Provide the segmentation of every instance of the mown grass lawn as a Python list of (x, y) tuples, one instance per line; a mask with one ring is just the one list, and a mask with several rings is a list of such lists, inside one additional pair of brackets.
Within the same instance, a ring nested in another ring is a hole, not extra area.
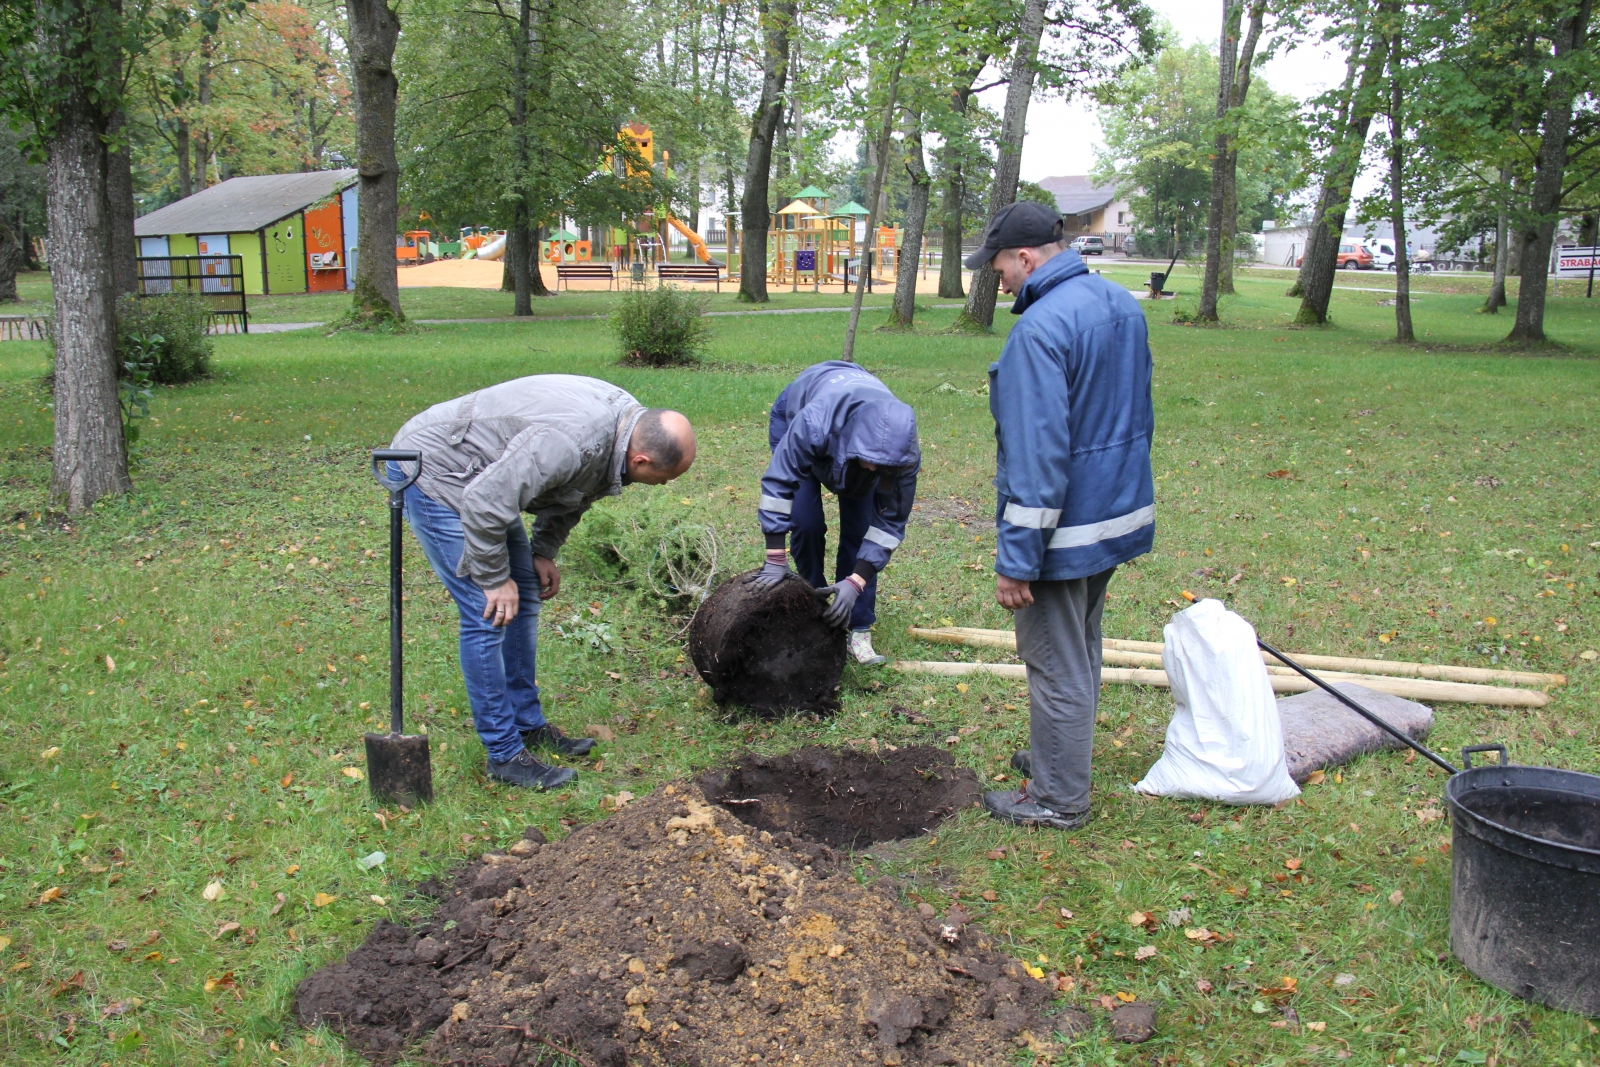
[[(599, 817), (602, 795), (646, 791), (748, 748), (959, 738), (958, 757), (990, 779), (1027, 737), (1024, 693), (1012, 684), (851, 671), (838, 717), (771, 724), (723, 717), (685, 669), (677, 608), (652, 593), (647, 571), (655, 545), (681, 523), (715, 527), (726, 574), (759, 562), (754, 506), (770, 400), (800, 367), (838, 354), (842, 316), (720, 318), (708, 366), (668, 372), (618, 368), (603, 322), (442, 326), (399, 337), (307, 333), (218, 338), (214, 379), (159, 395), (137, 454), (137, 494), (72, 521), (50, 512), (44, 345), (0, 345), (0, 731), (0, 1047), (7, 1063), (356, 1063), (360, 1057), (288, 1020), (294, 983), (359, 942), (375, 919), (417, 914), (408, 886), (537, 825), (552, 834)], [(1302, 651), (1564, 670), (1571, 680), (1541, 712), (1440, 705), (1436, 747), (1504, 739), (1517, 760), (1600, 772), (1594, 678), (1600, 560), (1595, 468), (1600, 319), (1582, 299), (1554, 300), (1547, 328), (1565, 347), (1535, 356), (1494, 349), (1510, 318), (1475, 315), (1482, 294), (1454, 284), (1416, 299), (1419, 348), (1394, 347), (1383, 293), (1338, 289), (1332, 330), (1291, 330), (1285, 277), (1249, 275), (1218, 330), (1173, 325), (1170, 303), (1150, 308), (1156, 361), (1158, 550), (1118, 573), (1106, 614), (1108, 635), (1154, 640), (1187, 591), (1226, 598), (1270, 639)], [(940, 908), (956, 896), (1020, 956), (1076, 975), (1078, 1003), (1122, 991), (1156, 1003), (1162, 1020), (1156, 1043), (1129, 1050), (1098, 1031), (1062, 1055), (1061, 1063), (1368, 1064), (1475, 1062), (1593, 1066), (1600, 1044), (1590, 1022), (1516, 1001), (1472, 979), (1447, 952), (1448, 829), (1415, 813), (1436, 807), (1443, 778), (1394, 754), (1361, 760), (1279, 811), (1135, 799), (1126, 788), (1156, 758), (1172, 704), (1167, 691), (1107, 688), (1096, 751), (1095, 822), (1074, 836), (1006, 829), (969, 812), (928, 837), (862, 860)], [(378, 809), (365, 793), (360, 735), (386, 712), (386, 509), (364, 455), (422, 406), (513, 376), (550, 371), (596, 374), (691, 416), (701, 433), (701, 458), (689, 477), (662, 489), (635, 488), (589, 515), (564, 554), (564, 593), (545, 608), (541, 670), (551, 718), (571, 730), (604, 723), (618, 734), (567, 793), (539, 797), (487, 784), (455, 662), (453, 609), (407, 537), (408, 723), (432, 735), (438, 803), (417, 812)], [(981, 385), (1002, 338), (948, 335), (953, 310), (926, 311), (915, 334), (863, 333), (858, 356), (919, 410), (925, 453), (920, 517), (882, 584), (877, 645), (892, 656), (935, 659), (958, 651), (911, 641), (908, 624), (1010, 625), (992, 598), (992, 429)], [(1149, 935), (1127, 915), (1181, 909), (1224, 940), (1200, 948), (1171, 926)], [(615, 636), (610, 653), (589, 645), (600, 623)], [(911, 726), (894, 707), (926, 713), (933, 725)], [(368, 872), (355, 861), (378, 850), (387, 859)]]

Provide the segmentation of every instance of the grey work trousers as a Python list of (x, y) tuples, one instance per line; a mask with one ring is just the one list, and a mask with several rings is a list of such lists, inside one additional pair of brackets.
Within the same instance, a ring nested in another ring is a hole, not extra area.
[(1017, 652), (1028, 668), (1032, 778), (1028, 790), (1029, 798), (1057, 812), (1071, 814), (1089, 811), (1093, 729), (1097, 713), (1102, 659), (1102, 619), (1106, 590), (1115, 567), (1086, 578), (1030, 582), (1034, 604), (1015, 610)]

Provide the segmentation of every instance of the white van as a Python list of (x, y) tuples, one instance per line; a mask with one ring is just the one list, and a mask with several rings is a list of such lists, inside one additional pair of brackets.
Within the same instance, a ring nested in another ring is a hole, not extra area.
[[(1394, 270), (1397, 257), (1395, 241), (1391, 238), (1374, 238), (1364, 241), (1366, 249), (1373, 259), (1375, 270)], [(1406, 248), (1408, 261), (1415, 263), (1415, 249), (1408, 241)]]

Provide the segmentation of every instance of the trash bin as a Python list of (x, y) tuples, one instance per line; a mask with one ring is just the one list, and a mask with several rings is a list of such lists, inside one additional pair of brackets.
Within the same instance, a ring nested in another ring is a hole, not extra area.
[(1160, 295), (1163, 291), (1164, 285), (1167, 275), (1163, 272), (1151, 272), (1150, 276), (1149, 287), (1152, 295)]

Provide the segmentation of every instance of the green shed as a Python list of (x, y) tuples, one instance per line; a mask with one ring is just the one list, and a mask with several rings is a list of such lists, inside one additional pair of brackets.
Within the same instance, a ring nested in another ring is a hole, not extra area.
[(134, 224), (142, 259), (149, 259), (159, 274), (170, 270), (159, 261), (173, 257), (240, 256), (244, 292), (255, 295), (343, 290), (353, 286), (357, 232), (357, 173), (353, 168), (292, 174), (235, 177), (138, 218)]

